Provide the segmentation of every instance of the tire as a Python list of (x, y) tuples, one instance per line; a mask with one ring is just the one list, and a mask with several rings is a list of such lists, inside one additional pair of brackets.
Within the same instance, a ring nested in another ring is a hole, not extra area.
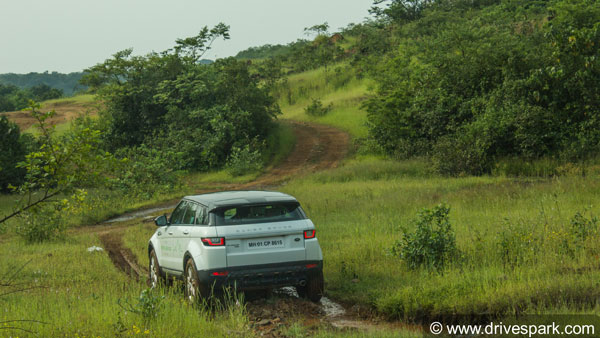
[(317, 271), (319, 272), (313, 274), (308, 277), (306, 286), (296, 286), (297, 294), (302, 298), (306, 298), (313, 302), (319, 302), (323, 295), (324, 291), (324, 280), (322, 271)]
[(163, 278), (155, 251), (152, 249), (149, 256), (149, 283), (151, 288), (156, 288), (160, 286), (165, 285), (165, 278)]
[(186, 300), (192, 305), (197, 304), (206, 296), (205, 288), (198, 278), (198, 274), (193, 259), (189, 258), (186, 263), (184, 279), (184, 292)]

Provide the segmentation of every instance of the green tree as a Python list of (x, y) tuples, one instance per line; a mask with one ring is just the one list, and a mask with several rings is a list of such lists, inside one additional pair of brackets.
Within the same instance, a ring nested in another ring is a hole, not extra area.
[[(86, 127), (77, 128), (63, 136), (58, 137), (54, 133), (54, 126), (49, 125), (47, 120), (54, 115), (54, 111), (46, 112), (41, 112), (39, 104), (31, 102), (30, 113), (36, 119), (40, 134), (37, 140), (39, 147), (25, 156), (24, 161), (20, 162), (16, 167), (25, 170), (24, 182), (13, 190), (21, 196), (13, 212), (0, 218), (0, 224), (16, 216), (24, 216), (30, 220), (36, 218), (35, 225), (43, 224), (42, 238), (37, 236), (35, 228), (31, 228), (30, 239), (37, 241), (50, 238), (62, 229), (62, 224), (57, 224), (53, 229), (47, 220), (59, 222), (57, 215), (63, 209), (69, 207), (69, 201), (64, 197), (74, 193), (83, 182), (93, 182), (102, 173), (98, 170), (111, 160), (111, 155), (100, 150), (100, 132)], [(80, 199), (84, 194), (80, 190), (73, 199)], [(45, 221), (35, 217), (41, 215), (46, 217)]]
[(10, 192), (10, 186), (17, 186), (21, 184), (25, 175), (25, 171), (21, 168), (17, 168), (17, 164), (25, 159), (26, 148), (21, 137), (19, 127), (14, 123), (10, 121), (4, 116), (0, 115), (0, 148), (3, 151), (0, 151), (0, 192)]

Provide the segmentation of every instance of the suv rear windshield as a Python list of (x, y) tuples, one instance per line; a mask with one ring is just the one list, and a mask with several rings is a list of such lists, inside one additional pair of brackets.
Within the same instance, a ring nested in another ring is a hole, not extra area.
[(247, 224), (274, 222), (291, 221), (304, 219), (304, 214), (298, 203), (278, 203), (274, 204), (249, 205), (222, 207), (214, 211), (216, 223), (217, 226)]

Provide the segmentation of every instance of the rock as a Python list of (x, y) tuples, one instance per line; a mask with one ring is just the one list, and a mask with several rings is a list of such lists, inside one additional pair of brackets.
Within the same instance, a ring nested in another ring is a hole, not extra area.
[(355, 278), (356, 279), (352, 279), (351, 282), (354, 283), (359, 283), (359, 279)]
[(104, 249), (100, 247), (94, 246), (87, 248), (87, 251), (91, 253), (96, 251), (100, 252), (104, 251)]
[(255, 323), (255, 325), (259, 326), (263, 326), (268, 325), (271, 323), (271, 320), (267, 319), (264, 319), (260, 321)]

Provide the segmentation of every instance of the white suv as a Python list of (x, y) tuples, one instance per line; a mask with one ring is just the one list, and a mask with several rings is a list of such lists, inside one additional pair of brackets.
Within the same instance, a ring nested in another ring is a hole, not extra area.
[(155, 286), (171, 277), (184, 279), (186, 296), (191, 303), (209, 295), (211, 291), (226, 287), (234, 287), (239, 290), (250, 289), (262, 289), (286, 286), (295, 286), (299, 295), (316, 302), (323, 296), (323, 260), (314, 225), (306, 216), (298, 201), (292, 196), (277, 192), (255, 191), (231, 191), (184, 197), (167, 220), (166, 215), (156, 218), (155, 223), (159, 227), (148, 243), (150, 283)]

